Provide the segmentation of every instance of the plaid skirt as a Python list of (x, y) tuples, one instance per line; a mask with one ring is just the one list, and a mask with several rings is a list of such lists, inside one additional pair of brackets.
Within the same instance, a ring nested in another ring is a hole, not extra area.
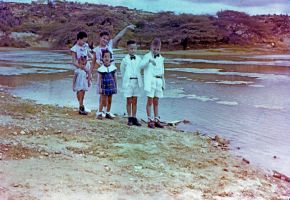
[(115, 71), (108, 73), (101, 73), (102, 77), (101, 84), (101, 94), (106, 95), (110, 95), (115, 94), (117, 93), (117, 89), (116, 84), (114, 77)]

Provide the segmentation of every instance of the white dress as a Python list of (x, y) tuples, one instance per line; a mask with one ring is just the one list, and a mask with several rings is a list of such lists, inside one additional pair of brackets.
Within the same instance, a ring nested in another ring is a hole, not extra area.
[[(88, 91), (89, 87), (88, 81), (88, 77), (87, 77), (88, 75), (84, 69), (77, 68), (76, 70), (75, 68), (74, 74), (75, 78), (74, 79), (75, 82), (73, 84), (74, 88), (73, 86), (73, 91), (77, 92), (78, 91), (85, 90), (83, 91)], [(90, 65), (88, 61), (85, 68), (88, 70), (90, 67)]]

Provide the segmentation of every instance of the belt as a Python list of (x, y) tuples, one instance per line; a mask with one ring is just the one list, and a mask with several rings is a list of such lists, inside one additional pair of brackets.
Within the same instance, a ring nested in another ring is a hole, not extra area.
[(155, 76), (155, 78), (162, 78), (162, 76)]
[(139, 79), (136, 77), (130, 77), (130, 79)]

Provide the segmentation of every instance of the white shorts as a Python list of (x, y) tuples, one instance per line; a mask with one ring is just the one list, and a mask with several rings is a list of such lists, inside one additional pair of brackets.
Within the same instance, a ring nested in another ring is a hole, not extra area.
[(140, 97), (141, 95), (141, 89), (138, 84), (138, 80), (136, 79), (131, 79), (130, 82), (129, 86), (125, 89), (124, 90), (124, 95), (126, 98), (133, 97)]
[(150, 92), (148, 91), (146, 91), (146, 96), (152, 98), (156, 97), (161, 98), (163, 97), (163, 89), (162, 91), (163, 80), (159, 78), (156, 78), (152, 80), (151, 88), (152, 88)]

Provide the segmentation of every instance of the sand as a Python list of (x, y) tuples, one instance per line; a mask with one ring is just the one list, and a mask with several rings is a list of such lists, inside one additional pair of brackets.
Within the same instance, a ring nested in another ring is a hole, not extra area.
[(12, 96), (2, 90), (0, 96), (0, 200), (54, 200), (127, 199), (158, 199), (163, 200), (178, 199), (182, 200), (205, 199), (288, 199), (290, 195), (290, 183), (273, 177), (271, 172), (262, 170), (244, 161), (242, 157), (233, 156), (228, 150), (227, 145), (221, 145), (220, 141), (214, 141), (207, 136), (196, 132), (182, 132), (170, 127), (163, 129), (148, 129), (144, 123), (142, 127), (127, 127), (125, 118), (119, 117), (113, 120), (96, 120), (94, 112), (86, 116), (81, 116), (73, 109), (39, 104)]

